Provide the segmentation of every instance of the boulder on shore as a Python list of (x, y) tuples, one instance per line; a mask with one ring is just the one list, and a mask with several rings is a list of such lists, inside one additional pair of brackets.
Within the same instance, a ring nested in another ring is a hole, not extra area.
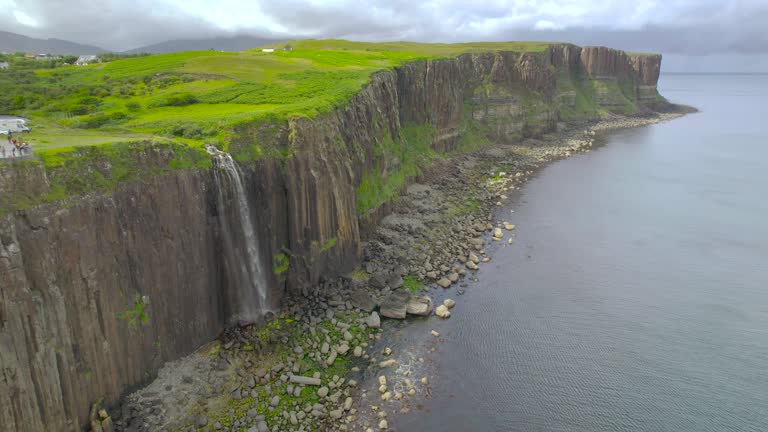
[(366, 319), (366, 325), (371, 328), (380, 328), (381, 326), (381, 321), (378, 313), (374, 311), (372, 311), (370, 316)]
[(297, 384), (318, 386), (321, 385), (321, 381), (319, 378), (309, 377), (297, 375), (290, 375), (290, 382)]
[(406, 305), (410, 298), (410, 294), (404, 290), (395, 290), (383, 301), (380, 308), (381, 316), (396, 319), (405, 319), (407, 311)]
[(390, 288), (395, 289), (400, 288), (403, 286), (404, 282), (403, 278), (397, 274), (393, 275), (387, 280), (387, 284)]
[(436, 282), (438, 285), (444, 288), (448, 288), (451, 286), (451, 282), (449, 279), (445, 278), (442, 278)]
[(415, 296), (410, 298), (406, 305), (406, 310), (407, 314), (421, 316), (429, 316), (433, 309), (433, 304), (431, 298), (424, 296)]
[(441, 305), (436, 308), (435, 313), (438, 317), (443, 318), (445, 319), (450, 317), (451, 313), (448, 308), (444, 305)]
[(383, 289), (386, 285), (386, 276), (382, 274), (379, 273), (375, 273), (377, 274), (373, 274), (369, 279), (369, 282), (368, 282), (370, 286), (376, 289)]
[(359, 289), (350, 294), (350, 301), (353, 306), (364, 311), (369, 312), (373, 311), (376, 306), (376, 303), (370, 294), (366, 289)]
[(379, 363), (379, 367), (382, 368), (388, 368), (393, 366), (397, 364), (395, 359), (389, 359), (387, 360), (385, 360)]

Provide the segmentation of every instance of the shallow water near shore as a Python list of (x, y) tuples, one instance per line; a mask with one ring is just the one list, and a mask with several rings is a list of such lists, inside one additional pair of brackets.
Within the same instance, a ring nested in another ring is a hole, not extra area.
[(469, 283), (464, 296), (449, 294), (459, 302), (447, 321), (418, 322), (403, 329), (403, 340), (419, 341), (433, 328), (442, 334), (433, 358), (432, 395), (419, 408), (390, 422), (394, 430), (494, 431), (768, 431), (768, 311), (768, 225), (768, 123), (764, 118), (768, 87), (768, 75), (666, 75), (660, 81), (661, 92), (672, 101), (696, 106), (702, 111), (667, 123), (613, 133), (602, 148), (548, 166), (524, 187), (515, 203), (499, 210), (499, 217), (518, 225), (514, 245), (489, 245), (493, 261), (481, 267), (478, 283)]

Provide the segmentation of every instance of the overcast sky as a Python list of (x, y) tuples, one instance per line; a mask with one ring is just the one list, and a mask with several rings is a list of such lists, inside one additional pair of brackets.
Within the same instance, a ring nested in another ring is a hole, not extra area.
[(358, 40), (402, 40), (451, 42), (462, 41), (531, 40), (566, 41), (584, 45), (606, 45), (627, 50), (660, 52), (666, 55), (666, 70), (702, 69), (709, 70), (768, 70), (768, 0), (435, 0), (429, 1), (397, 0), (40, 0), (0, 0), (0, 29), (35, 37), (47, 38), (52, 37), (95, 45), (112, 50), (124, 50), (170, 39), (203, 38), (241, 34), (279, 38), (342, 38)]

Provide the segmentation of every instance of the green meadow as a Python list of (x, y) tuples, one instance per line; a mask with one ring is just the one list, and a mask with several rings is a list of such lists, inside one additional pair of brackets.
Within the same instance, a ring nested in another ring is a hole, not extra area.
[[(0, 113), (27, 117), (32, 131), (23, 137), (31, 143), (35, 158), (11, 163), (11, 167), (22, 179), (32, 169), (45, 169), (49, 183), (45, 192), (22, 188), (0, 197), (0, 214), (48, 202), (60, 201), (86, 193), (112, 190), (122, 183), (188, 168), (210, 168), (211, 162), (203, 144), (211, 144), (232, 153), (237, 160), (245, 162), (272, 155), (282, 157), (290, 154), (290, 149), (274, 148), (269, 142), (283, 120), (296, 117), (313, 118), (345, 104), (368, 83), (373, 73), (394, 68), (407, 62), (456, 56), (465, 53), (499, 51), (533, 52), (546, 50), (548, 43), (528, 42), (448, 44), (424, 44), (407, 42), (366, 43), (337, 40), (304, 40), (289, 42), (293, 49), (284, 50), (285, 44), (270, 46), (276, 51), (268, 53), (256, 48), (242, 52), (199, 51), (132, 57), (86, 66), (63, 66), (52, 69), (13, 68), (0, 72)], [(431, 156), (420, 137), (433, 131), (408, 125), (404, 132), (411, 145), (406, 152), (389, 137), (382, 146), (406, 162), (401, 169), (384, 178), (375, 173), (365, 178), (357, 192), (359, 199), (358, 212), (364, 214), (392, 197), (408, 177), (418, 173), (420, 163)], [(242, 136), (252, 137), (244, 143)]]
[(543, 51), (548, 44), (532, 42), (443, 44), (426, 44), (406, 42), (382, 43), (366, 43), (337, 40), (304, 40), (291, 42), (292, 51), (283, 50), (284, 44), (273, 45), (275, 52), (265, 53), (258, 48), (242, 52), (197, 51), (136, 57), (87, 66), (68, 66), (52, 69), (7, 71), (0, 73), (0, 113), (28, 117), (33, 131), (28, 137), (37, 153), (50, 150), (119, 142), (168, 138), (199, 145), (207, 141), (227, 149), (227, 135), (237, 124), (260, 118), (281, 119), (294, 116), (311, 117), (327, 112), (346, 102), (367, 83), (374, 72), (395, 67), (409, 61), (458, 55), (463, 53), (499, 50), (520, 51)]

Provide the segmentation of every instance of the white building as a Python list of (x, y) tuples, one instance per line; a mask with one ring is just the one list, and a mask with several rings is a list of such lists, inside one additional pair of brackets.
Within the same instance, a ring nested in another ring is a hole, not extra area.
[(275, 49), (269, 48), (266, 48), (262, 49), (262, 52), (267, 53), (271, 53), (275, 51)]
[(0, 69), (8, 69), (10, 66), (8, 62), (6, 61), (2, 61), (4, 62), (0, 62)]

